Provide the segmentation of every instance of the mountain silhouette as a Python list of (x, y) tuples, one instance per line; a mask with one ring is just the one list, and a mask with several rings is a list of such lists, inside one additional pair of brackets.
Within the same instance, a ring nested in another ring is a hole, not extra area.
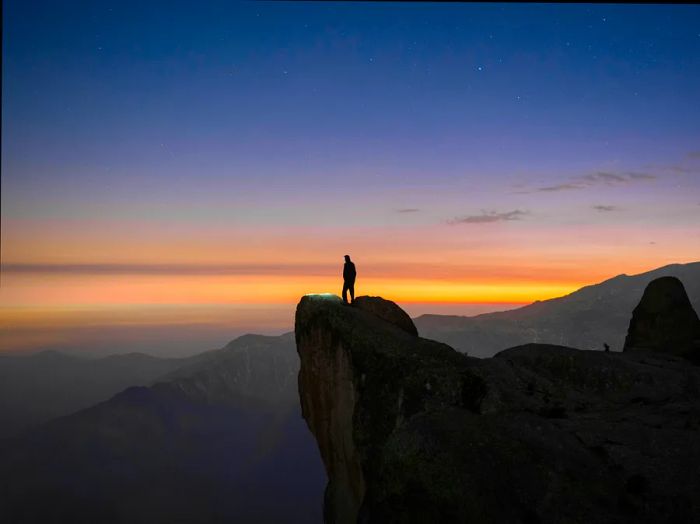
[(600, 283), (584, 287), (566, 296), (537, 302), (514, 310), (484, 314), (471, 317), (439, 315), (423, 315), (413, 319), (421, 336), (446, 343), (460, 351), (476, 357), (489, 357), (504, 349), (528, 343), (556, 344), (585, 349), (603, 350), (605, 343), (610, 345), (612, 351), (622, 351), (631, 313), (640, 300), (646, 287), (651, 281), (660, 277), (675, 276), (682, 281), (692, 304), (696, 311), (700, 310), (700, 262), (684, 264), (673, 264), (633, 276), (619, 275)]
[(217, 350), (189, 359), (187, 364), (150, 387), (131, 387), (104, 402), (33, 429), (20, 438), (4, 440), (0, 454), (0, 522), (144, 523), (189, 522), (319, 522), (321, 515), (321, 505), (325, 475), (314, 444), (300, 416), (296, 379), (298, 364), (292, 333), (278, 337), (246, 335)]
[(161, 376), (184, 365), (188, 359), (171, 359), (159, 358), (139, 353), (134, 353), (98, 358), (90, 358), (70, 355), (55, 351), (43, 351), (30, 355), (0, 355), (0, 438), (12, 436), (30, 427), (60, 416), (66, 415), (107, 399), (129, 386), (148, 385)]

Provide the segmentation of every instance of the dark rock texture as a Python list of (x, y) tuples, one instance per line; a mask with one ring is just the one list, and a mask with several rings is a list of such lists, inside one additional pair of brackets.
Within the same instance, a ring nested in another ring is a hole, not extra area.
[(676, 277), (662, 277), (651, 282), (646, 288), (640, 302), (633, 312), (624, 346), (624, 351), (644, 350), (668, 353), (678, 355), (700, 363), (700, 319), (691, 304), (682, 282)]
[(401, 522), (557, 523), (624, 522), (700, 522), (700, 432), (700, 368), (672, 355), (642, 352), (608, 353), (534, 344), (507, 350), (490, 359), (470, 358), (441, 343), (416, 337), (366, 310), (344, 306), (338, 297), (306, 296), (298, 304), (296, 316), (296, 342), (301, 361), (299, 388), (303, 415), (317, 442), (330, 481), (326, 487), (324, 514), (326, 522), (392, 523)]
[(368, 296), (360, 296), (355, 299), (353, 305), (399, 327), (410, 334), (417, 336), (418, 332), (410, 316), (397, 305), (393, 302), (380, 297)]

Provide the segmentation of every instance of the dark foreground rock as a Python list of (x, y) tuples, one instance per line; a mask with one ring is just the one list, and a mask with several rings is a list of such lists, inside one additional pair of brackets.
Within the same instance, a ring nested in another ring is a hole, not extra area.
[(644, 350), (674, 354), (700, 363), (700, 319), (693, 308), (683, 285), (678, 278), (669, 276), (653, 280), (646, 288), (640, 302), (634, 310), (625, 342), (624, 351)]
[(444, 344), (420, 338), (364, 309), (344, 306), (338, 297), (306, 296), (298, 304), (296, 316), (296, 342), (301, 361), (299, 388), (303, 415), (316, 439), (329, 478), (324, 507), (325, 522), (476, 522), (483, 523), (700, 522), (700, 369), (675, 356), (642, 352), (608, 353), (534, 344), (511, 349), (485, 360), (466, 357)]

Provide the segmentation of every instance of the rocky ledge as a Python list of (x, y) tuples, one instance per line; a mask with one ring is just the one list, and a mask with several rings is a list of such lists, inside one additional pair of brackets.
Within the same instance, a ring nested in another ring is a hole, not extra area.
[(608, 353), (534, 344), (510, 349), (484, 360), (467, 357), (444, 344), (418, 337), (409, 316), (393, 303), (377, 297), (357, 299), (356, 306), (348, 306), (332, 294), (303, 296), (296, 313), (295, 337), (300, 358), (299, 389), (303, 415), (318, 444), (329, 480), (325, 496), (324, 517), (328, 523), (457, 522), (501, 523), (700, 522), (700, 368), (675, 355), (642, 351)]

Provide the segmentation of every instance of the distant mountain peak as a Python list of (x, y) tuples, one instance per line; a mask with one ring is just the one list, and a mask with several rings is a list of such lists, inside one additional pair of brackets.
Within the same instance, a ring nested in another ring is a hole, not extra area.
[(623, 347), (631, 312), (640, 300), (648, 283), (659, 277), (675, 276), (683, 282), (691, 303), (697, 310), (700, 305), (700, 261), (684, 264), (669, 264), (644, 273), (633, 275), (621, 274), (598, 283), (585, 286), (565, 296), (540, 301), (512, 310), (467, 317), (436, 315), (424, 315), (413, 319), (421, 335), (447, 343), (459, 350), (478, 357), (488, 357), (506, 348), (529, 343), (551, 343), (586, 349), (603, 349), (605, 343), (610, 345), (613, 351), (620, 351)]

